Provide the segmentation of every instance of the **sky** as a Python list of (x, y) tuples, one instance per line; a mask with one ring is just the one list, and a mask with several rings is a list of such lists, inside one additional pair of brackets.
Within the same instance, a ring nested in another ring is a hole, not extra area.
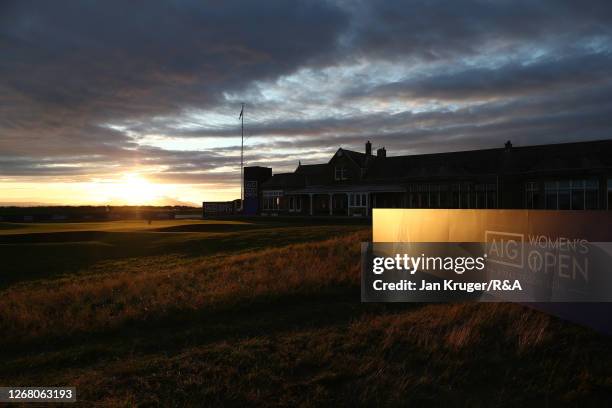
[(307, 0), (225, 1), (0, 0), (0, 205), (67, 204), (192, 204), (240, 197), (240, 105), (245, 102), (245, 164), (272, 166), (275, 173), (295, 170), (296, 165), (327, 162), (339, 147), (362, 151), (366, 140), (387, 148), (388, 155), (411, 154), (499, 147), (508, 139), (516, 146), (611, 138), (612, 123), (612, 3), (608, 1), (521, 0), (475, 1)]

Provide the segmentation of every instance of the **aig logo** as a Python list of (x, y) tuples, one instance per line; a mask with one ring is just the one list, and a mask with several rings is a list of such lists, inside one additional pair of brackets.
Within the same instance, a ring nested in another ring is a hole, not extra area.
[(524, 234), (493, 231), (485, 231), (485, 241), (487, 245), (487, 255), (488, 261), (499, 264), (509, 266), (521, 268), (524, 266), (524, 256), (523, 252)]
[(245, 184), (245, 198), (256, 198), (258, 194), (257, 185), (257, 181), (246, 181)]

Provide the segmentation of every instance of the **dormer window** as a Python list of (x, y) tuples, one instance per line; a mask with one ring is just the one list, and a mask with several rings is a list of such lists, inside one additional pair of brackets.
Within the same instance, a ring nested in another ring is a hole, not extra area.
[(348, 179), (347, 174), (347, 169), (344, 167), (335, 167), (335, 180), (339, 181), (342, 180), (346, 180)]

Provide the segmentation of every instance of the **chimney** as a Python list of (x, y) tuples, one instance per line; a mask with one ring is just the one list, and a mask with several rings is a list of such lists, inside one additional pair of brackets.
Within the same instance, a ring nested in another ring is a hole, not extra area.
[(380, 158), (385, 158), (386, 156), (386, 151), (385, 147), (384, 147), (377, 149), (377, 157)]
[(372, 145), (370, 141), (367, 141), (365, 145), (365, 152), (366, 156), (371, 156), (372, 152)]
[(505, 143), (504, 147), (505, 145), (505, 150), (507, 151), (511, 150), (512, 146), (512, 144), (510, 140), (509, 140)]

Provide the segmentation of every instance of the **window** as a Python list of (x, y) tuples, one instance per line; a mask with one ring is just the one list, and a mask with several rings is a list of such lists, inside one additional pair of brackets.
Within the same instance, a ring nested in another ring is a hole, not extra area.
[(599, 185), (598, 180), (592, 179), (586, 180), (585, 187), (585, 209), (596, 209), (600, 208), (599, 201)]
[(349, 206), (352, 207), (366, 207), (367, 205), (367, 193), (351, 193), (349, 196)]
[(437, 185), (428, 185), (429, 200), (429, 207), (432, 208), (439, 208), (440, 196), (439, 190), (439, 186)]
[(563, 180), (558, 182), (558, 209), (566, 210), (571, 209), (571, 180)]
[[(462, 208), (462, 199), (461, 195), (466, 188), (460, 184), (435, 184), (423, 183), (421, 184), (410, 184), (408, 187), (407, 206), (410, 208)], [(463, 203), (467, 202), (465, 198)]]
[(335, 180), (347, 180), (347, 169), (344, 167), (335, 167)]
[(300, 212), (301, 210), (301, 197), (297, 196), (290, 196), (288, 200), (289, 207), (289, 211), (292, 212)]
[(262, 204), (263, 210), (270, 210), (274, 211), (280, 209), (280, 199), (282, 195), (282, 191), (263, 191), (263, 202)]
[(571, 201), (570, 208), (574, 210), (585, 210), (585, 180), (570, 180), (571, 197)]
[(450, 186), (446, 184), (439, 185), (440, 189), (440, 198), (439, 205), (440, 203), (440, 208), (451, 208), (450, 197), (450, 191), (449, 193)]
[(411, 208), (422, 208), (423, 203), (422, 202), (422, 185), (420, 184), (413, 184), (409, 187), (410, 191), (409, 200)]
[(461, 208), (460, 201), (461, 189), (461, 185), (459, 184), (453, 184), (451, 187), (451, 199), (450, 208)]
[(557, 182), (545, 182), (545, 209), (558, 209), (557, 196)]
[(570, 209), (575, 210), (594, 209), (598, 209), (599, 194), (598, 181), (595, 179), (574, 179), (572, 180), (566, 180), (550, 181), (545, 183), (545, 208), (550, 209), (556, 209), (565, 210)]
[(476, 203), (476, 208), (482, 209), (486, 208), (486, 185), (482, 184), (477, 184), (475, 187), (475, 198), (474, 202)]
[(424, 184), (420, 184), (417, 188), (418, 193), (417, 197), (418, 207), (421, 208), (429, 208), (429, 200), (428, 185)]
[(533, 209), (538, 208), (539, 203), (540, 189), (538, 183), (534, 181), (528, 181), (525, 186), (525, 209)]
[(490, 209), (497, 208), (497, 185), (494, 183), (478, 183), (473, 185), (467, 184), (461, 187), (460, 190), (465, 193), (460, 196), (461, 201), (460, 204), (462, 209), (463, 208)]
[(493, 183), (489, 183), (486, 187), (486, 208), (491, 209), (497, 208), (497, 185)]
[(448, 185), (450, 184), (432, 184), (425, 183), (421, 184), (412, 184), (408, 186), (407, 206), (410, 208), (460, 208), (460, 200), (461, 186), (458, 184)]
[(473, 208), (473, 202), (471, 206), (470, 199), (471, 192), (473, 188), (473, 186), (472, 185), (468, 183), (464, 183), (461, 187), (460, 206), (460, 208), (465, 209)]
[(266, 210), (278, 210), (279, 208), (279, 199), (277, 196), (276, 198), (272, 197), (266, 197), (268, 198), (264, 198), (264, 202), (263, 209)]

